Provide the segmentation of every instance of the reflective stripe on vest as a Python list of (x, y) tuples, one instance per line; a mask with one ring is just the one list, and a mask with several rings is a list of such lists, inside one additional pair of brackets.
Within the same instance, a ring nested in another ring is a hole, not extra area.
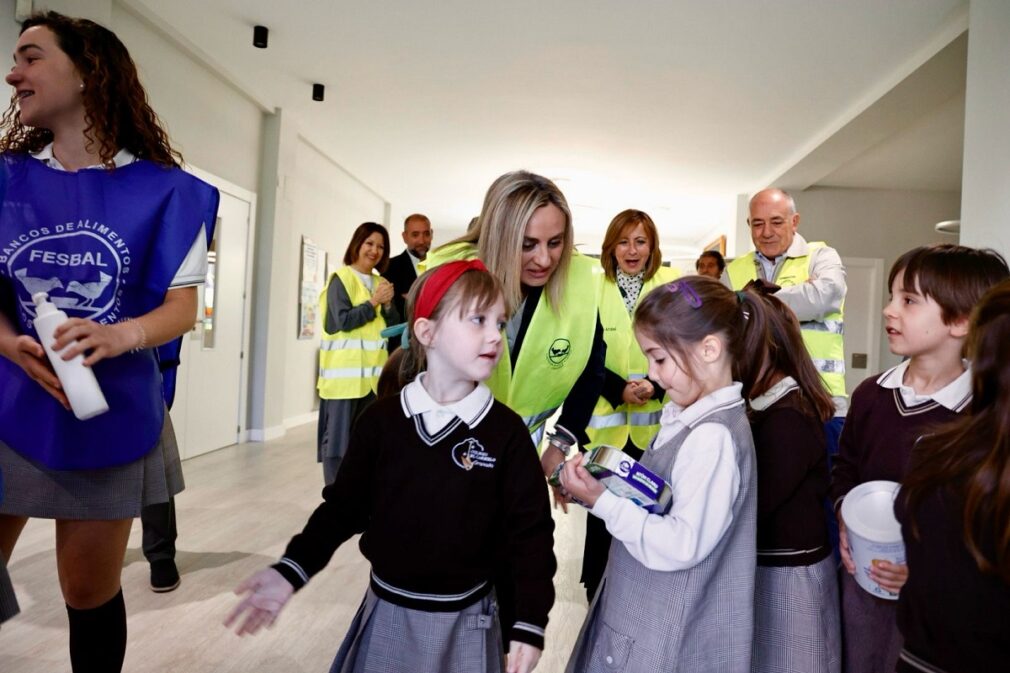
[(374, 350), (385, 347), (385, 340), (376, 340), (350, 339), (338, 339), (334, 338), (333, 340), (322, 340), (320, 347), (323, 350), (352, 349)]
[[(599, 313), (607, 345), (606, 368), (626, 380), (638, 380), (646, 377), (648, 366), (647, 360), (634, 337), (631, 318), (617, 284), (606, 279), (602, 282)], [(658, 431), (662, 405), (662, 400), (649, 400), (645, 404), (632, 406), (622, 403), (616, 409), (602, 396), (596, 404), (587, 432), (590, 438), (589, 448), (605, 444), (623, 449), (629, 439), (636, 446), (645, 450)], [(661, 267), (654, 276), (643, 284), (636, 305), (653, 289), (674, 279), (679, 275), (670, 268)]]
[[(821, 320), (801, 322), (801, 333), (808, 352), (830, 395), (837, 398), (846, 396), (844, 375), (845, 371), (844, 354), (844, 303), (838, 312), (825, 315)], [(809, 279), (810, 254), (805, 256), (786, 258), (772, 282), (784, 287), (798, 286)], [(756, 256), (753, 251), (737, 258), (727, 266), (726, 271), (734, 290), (740, 290), (750, 281), (758, 277)], [(826, 246), (822, 242), (809, 242), (807, 248), (812, 251)]]
[[(602, 274), (597, 261), (573, 251), (561, 296), (561, 305), (556, 313), (550, 305), (547, 292), (542, 292), (524, 338), (514, 370), (507, 347), (487, 383), (497, 399), (522, 417), (538, 446), (543, 434), (543, 424), (563, 403), (588, 362), (595, 332), (599, 284)], [(473, 244), (459, 243), (441, 247), (428, 254), (427, 265), (429, 269), (451, 260), (472, 259), (476, 257), (476, 248)]]
[[(378, 308), (374, 319), (356, 329), (331, 333), (326, 332), (327, 299), (329, 283), (342, 282), (353, 307), (369, 301), (371, 294), (351, 267), (345, 265), (331, 275), (320, 297), (319, 314), (322, 320), (322, 334), (319, 355), (319, 375), (317, 381), (317, 388), (321, 399), (357, 399), (376, 391), (378, 379), (387, 357), (385, 342), (380, 333), (385, 326), (385, 322)], [(373, 278), (377, 281), (379, 276), (373, 273)]]

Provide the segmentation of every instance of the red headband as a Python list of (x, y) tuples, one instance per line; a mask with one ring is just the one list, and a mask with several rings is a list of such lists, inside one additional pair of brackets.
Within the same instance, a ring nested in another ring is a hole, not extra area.
[(465, 272), (472, 269), (487, 271), (485, 266), (478, 258), (467, 261), (454, 261), (443, 264), (436, 268), (420, 290), (414, 309), (413, 320), (430, 317), (447, 291), (459, 278)]

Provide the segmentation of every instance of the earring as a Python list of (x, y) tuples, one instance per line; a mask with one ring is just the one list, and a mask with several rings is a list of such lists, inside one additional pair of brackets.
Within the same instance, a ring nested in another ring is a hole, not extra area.
[(83, 82), (81, 82), (79, 86), (79, 88), (80, 90), (84, 90), (85, 86)]

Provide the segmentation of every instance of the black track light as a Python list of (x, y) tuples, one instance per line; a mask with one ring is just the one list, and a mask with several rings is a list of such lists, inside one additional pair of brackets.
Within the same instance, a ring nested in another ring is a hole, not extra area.
[(265, 49), (268, 45), (268, 35), (269, 31), (267, 27), (260, 25), (256, 25), (254, 28), (253, 45), (258, 48)]
[(314, 83), (312, 87), (312, 100), (320, 102), (324, 100), (325, 88), (323, 84), (318, 83)]

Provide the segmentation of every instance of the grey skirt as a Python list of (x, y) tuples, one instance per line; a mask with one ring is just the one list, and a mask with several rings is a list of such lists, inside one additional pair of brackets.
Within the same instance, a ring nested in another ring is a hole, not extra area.
[(839, 593), (836, 567), (834, 557), (830, 555), (814, 565), (791, 567), (757, 566), (755, 580), (755, 619), (751, 669), (752, 673), (782, 673), (794, 671), (806, 673), (839, 673), (841, 669), (841, 643)]
[(5, 492), (0, 503), (0, 514), (56, 519), (83, 520), (112, 520), (138, 517), (144, 506), (165, 502), (184, 488), (180, 457), (170, 417), (167, 411), (161, 435), (157, 444), (149, 453), (134, 462), (119, 466), (84, 470), (56, 470), (22, 456), (0, 441), (0, 471), (3, 475)]
[(5, 562), (2, 554), (0, 554), (0, 624), (18, 614), (19, 608), (8, 573), (7, 572)]
[(369, 588), (354, 618), (329, 673), (501, 673), (505, 666), (496, 605), (493, 592), (474, 604), (458, 612), (427, 612), (400, 607), (380, 598)]
[(346, 453), (353, 424), (357, 418), (375, 399), (375, 394), (370, 392), (362, 398), (348, 399), (320, 399), (319, 417), (317, 429), (317, 462), (321, 462), (325, 459), (334, 458), (342, 459)]
[(842, 568), (841, 573), (842, 616), (845, 666), (846, 673), (890, 673), (894, 671), (903, 645), (903, 638), (897, 626), (897, 601), (881, 599), (861, 588), (853, 577)]

